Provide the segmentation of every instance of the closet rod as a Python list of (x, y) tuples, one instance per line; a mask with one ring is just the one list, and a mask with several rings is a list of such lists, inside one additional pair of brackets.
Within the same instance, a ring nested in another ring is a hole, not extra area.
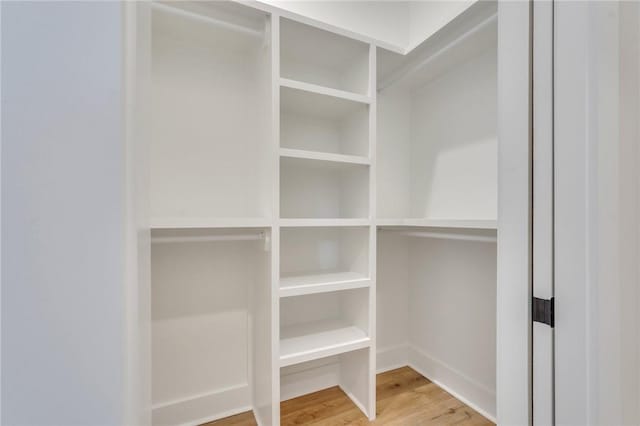
[(228, 22), (208, 16), (202, 15), (172, 6), (156, 2), (151, 2), (152, 6), (157, 9), (160, 10), (187, 18), (201, 22), (218, 26), (230, 30), (246, 34), (258, 38), (263, 39), (263, 34), (261, 31)]
[(427, 238), (437, 239), (460, 240), (467, 241), (490, 242), (497, 242), (497, 237), (493, 236), (483, 235), (471, 235), (448, 233), (430, 232), (408, 231), (404, 231), (402, 232), (398, 232), (402, 235), (410, 237)]
[(475, 34), (497, 21), (497, 13), (492, 15), (474, 27), (464, 33), (443, 47), (435, 53), (414, 65), (409, 64), (409, 66), (402, 68), (381, 82), (377, 91), (380, 92), (394, 84), (399, 80), (408, 76), (420, 70), (428, 65), (446, 52)]
[(260, 233), (246, 234), (211, 235), (207, 236), (159, 236), (150, 238), (152, 243), (178, 243), (201, 242), (237, 241), (256, 241), (265, 239), (265, 232)]

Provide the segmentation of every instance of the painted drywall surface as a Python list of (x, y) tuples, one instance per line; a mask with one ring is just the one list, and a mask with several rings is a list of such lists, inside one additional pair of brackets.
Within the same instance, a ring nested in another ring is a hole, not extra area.
[(124, 372), (125, 343), (123, 278), (124, 274), (124, 162), (122, 114), (122, 11), (119, 3), (68, 2), (40, 3), (17, 2), (2, 4), (2, 247), (2, 424), (122, 424), (124, 420)]
[(410, 51), (435, 33), (474, 3), (476, 0), (454, 1), (301, 1), (279, 0), (262, 0), (262, 2), (270, 5), (370, 37)]
[(406, 48), (411, 50), (428, 38), (474, 3), (474, 0), (456, 1), (428, 1), (408, 1), (409, 7), (409, 34)]
[(397, 1), (377, 1), (373, 2), (353, 1), (298, 1), (276, 0), (264, 0), (263, 2), (279, 8), (349, 30), (402, 47), (406, 46), (408, 42), (409, 2)]
[(411, 216), (416, 217), (466, 219), (470, 218), (496, 220), (497, 216), (497, 122), (496, 79), (497, 53), (495, 49), (491, 49), (433, 81), (413, 95), (411, 114), (411, 169), (412, 195)]
[(397, 218), (408, 217), (410, 211), (411, 189), (410, 155), (411, 129), (410, 123), (411, 113), (411, 99), (407, 92), (384, 91), (379, 94), (377, 102), (377, 157), (381, 159), (377, 164), (376, 170), (377, 174), (377, 216), (381, 218)]
[(495, 417), (496, 363), (496, 247), (495, 243), (452, 241), (412, 237), (409, 241), (409, 342), (417, 354), (410, 355), (411, 360), (424, 368), (423, 372), (432, 380), (439, 382), (491, 416)]

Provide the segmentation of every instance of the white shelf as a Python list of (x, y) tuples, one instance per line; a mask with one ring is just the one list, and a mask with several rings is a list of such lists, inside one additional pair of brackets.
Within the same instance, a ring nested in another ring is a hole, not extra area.
[(300, 276), (284, 277), (280, 279), (280, 297), (287, 297), (304, 295), (353, 289), (368, 287), (371, 281), (366, 275), (355, 272), (338, 272), (336, 273), (331, 273)]
[(361, 156), (337, 154), (314, 151), (286, 148), (280, 148), (280, 156), (290, 158), (305, 159), (323, 161), (363, 165), (370, 165), (370, 161), (367, 157)]
[(281, 332), (280, 345), (280, 366), (283, 367), (369, 347), (370, 339), (364, 331), (352, 325), (336, 320), (330, 320), (301, 324), (283, 328)]
[(430, 219), (408, 218), (378, 218), (376, 221), (377, 226), (391, 226), (414, 227), (445, 228), (476, 229), (497, 229), (497, 220), (475, 220), (443, 219)]
[(343, 219), (339, 218), (335, 219), (297, 218), (282, 218), (280, 221), (280, 227), (342, 227), (363, 226), (367, 226), (372, 223), (369, 219), (363, 218), (351, 218)]
[(371, 98), (368, 96), (341, 90), (331, 88), (286, 78), (280, 78), (280, 86), (304, 91), (321, 95), (329, 96), (350, 101), (371, 104)]
[(317, 91), (310, 91), (287, 86), (281, 86), (280, 91), (280, 100), (281, 114), (284, 118), (290, 114), (301, 116), (314, 117), (318, 119), (329, 120), (337, 122), (358, 114), (359, 111), (364, 118), (368, 107), (368, 102), (362, 102), (362, 99), (354, 100), (347, 97), (335, 96)]
[(266, 228), (272, 226), (272, 220), (265, 218), (221, 218), (199, 217), (157, 217), (151, 218), (150, 225), (151, 229), (183, 229), (206, 228)]

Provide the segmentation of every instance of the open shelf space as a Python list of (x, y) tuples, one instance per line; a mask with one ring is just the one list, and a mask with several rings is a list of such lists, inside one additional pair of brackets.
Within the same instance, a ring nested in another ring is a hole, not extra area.
[(369, 331), (369, 288), (363, 288), (334, 292), (300, 296), (280, 299), (280, 366), (286, 366), (321, 358), (368, 347), (370, 343)]
[(367, 104), (371, 103), (371, 98), (367, 96), (345, 91), (308, 83), (285, 78), (280, 78), (280, 86), (303, 91), (320, 95), (324, 95), (349, 101), (358, 102)]
[(369, 168), (363, 165), (320, 161), (305, 159), (283, 157), (280, 162), (280, 214), (282, 218), (365, 218), (369, 216)]
[(283, 18), (280, 23), (280, 61), (281, 77), (302, 81), (358, 94), (367, 95), (369, 79), (369, 45), (365, 43), (351, 39), (307, 25)]
[(365, 274), (354, 272), (338, 272), (334, 273), (330, 273), (307, 275), (285, 277), (280, 279), (280, 297), (288, 297), (352, 289), (368, 287), (371, 281)]
[(287, 87), (280, 87), (280, 146), (284, 148), (367, 157), (369, 140), (369, 104), (319, 93)]
[(497, 100), (497, 51), (495, 42), (423, 86), (414, 90), (400, 87), (389, 88), (378, 93), (376, 172), (377, 194), (377, 225), (383, 225), (442, 227), (497, 228), (498, 175)]
[(321, 228), (309, 228), (282, 228), (280, 237), (281, 255), (280, 259), (281, 285), (287, 283), (294, 285), (298, 284), (311, 283), (320, 279), (328, 279), (335, 280), (341, 273), (343, 281), (346, 277), (365, 279), (369, 276), (369, 227)]
[(352, 164), (369, 165), (370, 161), (367, 157), (361, 156), (348, 155), (336, 154), (313, 151), (285, 148), (280, 148), (280, 156), (286, 158), (293, 158), (314, 160), (332, 162), (345, 163)]
[(272, 168), (268, 157), (271, 102), (270, 55), (263, 48), (265, 36), (265, 14), (245, 6), (224, 2), (172, 2), (158, 4), (152, 8), (150, 163), (150, 213), (153, 218), (183, 219), (189, 224), (191, 218), (251, 218), (268, 216), (271, 210), (270, 179)]
[[(268, 290), (270, 253), (264, 250), (263, 240), (268, 230), (229, 229), (155, 230), (151, 232), (151, 348), (153, 424), (177, 424), (222, 414), (236, 403), (250, 404), (252, 391), (248, 384), (260, 373), (271, 372), (257, 367), (251, 356), (251, 350), (266, 351), (270, 346), (261, 346), (257, 339), (267, 333), (269, 311), (254, 308), (270, 301)], [(236, 399), (223, 403), (218, 395), (231, 388), (236, 389)], [(222, 343), (225, 351), (219, 350)]]
[(280, 366), (284, 367), (368, 347), (370, 343), (370, 339), (364, 331), (343, 321), (335, 320), (324, 320), (315, 322), (299, 324), (283, 328), (281, 332), (280, 351)]

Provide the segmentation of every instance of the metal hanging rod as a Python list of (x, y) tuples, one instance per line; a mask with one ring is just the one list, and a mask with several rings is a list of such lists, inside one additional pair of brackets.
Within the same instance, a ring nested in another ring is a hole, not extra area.
[(262, 39), (263, 35), (262, 31), (256, 30), (251, 28), (217, 19), (209, 16), (203, 15), (165, 4), (156, 2), (151, 2), (152, 6), (156, 9), (160, 10), (194, 20), (238, 32), (254, 37)]

